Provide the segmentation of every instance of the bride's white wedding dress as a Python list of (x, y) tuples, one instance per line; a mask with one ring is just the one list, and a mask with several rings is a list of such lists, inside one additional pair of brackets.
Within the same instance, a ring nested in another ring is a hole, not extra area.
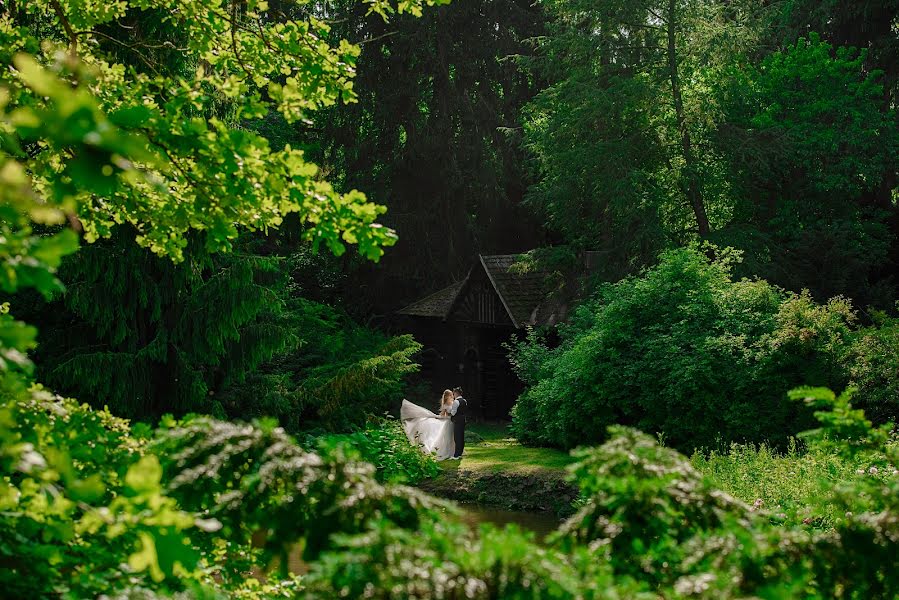
[(435, 453), (437, 460), (444, 460), (452, 457), (454, 453), (453, 423), (447, 418), (442, 418), (428, 410), (404, 399), (402, 403), (400, 415), (407, 436), (412, 443), (421, 447), (426, 453)]

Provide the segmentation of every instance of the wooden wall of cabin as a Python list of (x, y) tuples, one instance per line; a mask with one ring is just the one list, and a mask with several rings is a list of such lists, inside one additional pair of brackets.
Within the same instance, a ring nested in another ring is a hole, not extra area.
[(514, 330), (510, 327), (501, 327), (464, 322), (446, 322), (435, 319), (419, 318), (408, 318), (396, 323), (395, 332), (412, 333), (424, 347), (418, 358), (421, 364), (420, 380), (427, 388), (428, 397), (408, 399), (421, 403), (432, 411), (436, 406), (443, 389), (461, 386), (469, 403), (471, 417), (480, 420), (503, 420), (509, 418), (509, 413), (523, 387), (511, 368), (502, 344), (509, 340)]
[(480, 416), (488, 420), (508, 420), (512, 407), (523, 389), (523, 385), (514, 373), (507, 357), (507, 351), (502, 345), (510, 340), (514, 330), (510, 328), (480, 327), (477, 331), (478, 357), (477, 373), (474, 377), (477, 381), (477, 389), (475, 394), (465, 394), (477, 404)]

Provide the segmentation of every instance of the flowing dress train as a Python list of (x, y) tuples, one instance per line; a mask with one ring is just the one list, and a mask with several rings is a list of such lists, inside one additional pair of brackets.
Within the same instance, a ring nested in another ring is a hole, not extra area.
[(453, 424), (450, 419), (440, 417), (429, 410), (403, 399), (400, 415), (407, 436), (412, 444), (420, 446), (426, 453), (433, 453), (438, 460), (444, 460), (452, 457), (455, 449), (453, 433)]

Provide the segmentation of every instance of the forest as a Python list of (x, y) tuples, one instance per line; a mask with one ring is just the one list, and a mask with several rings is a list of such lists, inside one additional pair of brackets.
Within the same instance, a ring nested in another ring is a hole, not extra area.
[[(897, 598), (899, 583), (899, 0), (0, 0), (0, 470), (0, 598), (208, 599), (343, 598), (422, 599)], [(502, 345), (503, 367), (520, 383), (508, 420), (471, 422), (460, 462), (440, 461), (413, 444), (399, 407), (405, 397), (434, 409), (433, 389), (458, 383), (430, 380), (426, 341), (395, 317), (400, 309), (468, 278), (485, 255), (516, 255), (510, 274), (540, 275), (541, 302), (567, 308), (563, 319), (517, 327)], [(552, 531), (539, 536), (526, 522), (468, 521), (480, 505), (548, 513)]]

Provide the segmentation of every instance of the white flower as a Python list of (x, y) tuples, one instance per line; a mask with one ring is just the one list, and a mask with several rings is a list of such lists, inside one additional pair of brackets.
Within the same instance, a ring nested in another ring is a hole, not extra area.
[(878, 474), (878, 470), (876, 466), (872, 466), (868, 469), (868, 473), (874, 475)]
[(19, 461), (15, 468), (22, 472), (29, 473), (35, 469), (43, 469), (48, 465), (42, 455), (35, 450), (32, 444), (27, 443), (22, 445), (22, 453), (19, 458)]
[(699, 594), (708, 590), (711, 584), (715, 579), (715, 575), (708, 573), (704, 573), (699, 575), (691, 577), (687, 576), (679, 578), (675, 584), (675, 588), (676, 592), (682, 595), (692, 595)]

